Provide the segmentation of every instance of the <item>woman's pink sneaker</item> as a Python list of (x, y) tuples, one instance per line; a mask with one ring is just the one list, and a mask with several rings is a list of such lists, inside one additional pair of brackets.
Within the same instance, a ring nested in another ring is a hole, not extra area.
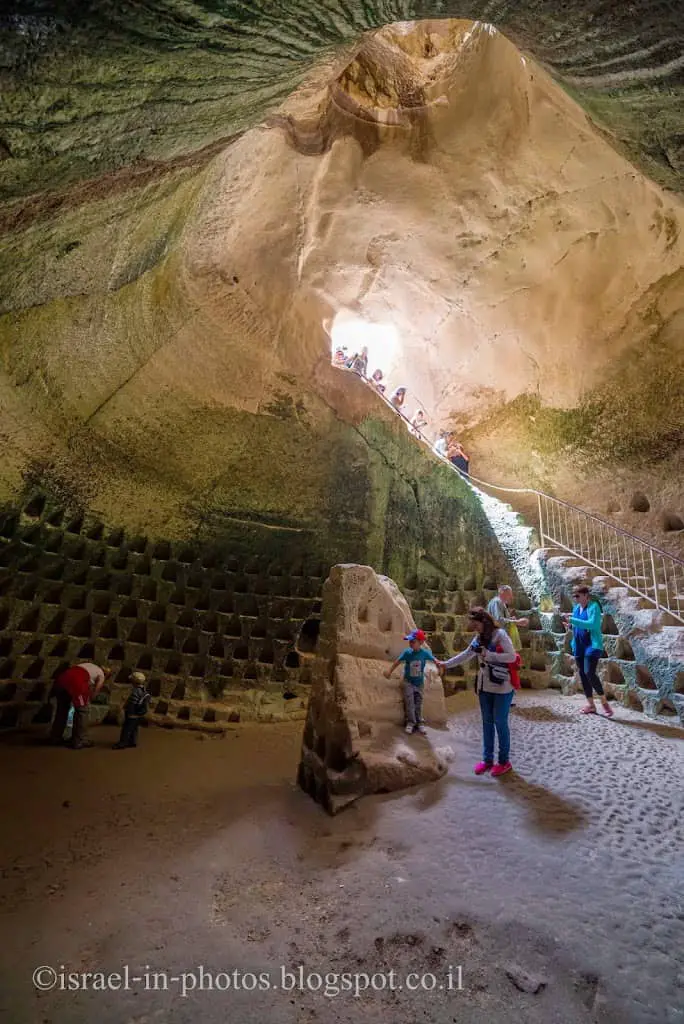
[(502, 775), (512, 770), (512, 764), (509, 762), (502, 764), (498, 764), (492, 767), (491, 772), (493, 777)]
[(474, 770), (475, 775), (481, 775), (490, 770), (492, 770), (493, 766), (492, 763), (481, 761), (475, 765)]

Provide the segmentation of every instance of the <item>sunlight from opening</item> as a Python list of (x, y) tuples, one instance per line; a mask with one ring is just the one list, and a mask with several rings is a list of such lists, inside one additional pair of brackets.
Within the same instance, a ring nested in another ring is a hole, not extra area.
[(385, 373), (397, 364), (400, 354), (400, 337), (396, 326), (388, 322), (372, 323), (345, 311), (336, 314), (330, 331), (332, 356), (338, 348), (345, 348), (349, 358), (366, 347), (368, 351), (368, 370), (371, 374), (376, 368), (381, 368)]

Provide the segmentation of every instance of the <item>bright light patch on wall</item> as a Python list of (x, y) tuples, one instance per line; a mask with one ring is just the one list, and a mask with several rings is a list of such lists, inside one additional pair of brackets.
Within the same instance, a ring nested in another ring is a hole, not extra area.
[(374, 323), (341, 311), (335, 317), (330, 330), (333, 357), (338, 348), (345, 347), (349, 358), (366, 347), (368, 351), (368, 369), (370, 374), (379, 367), (385, 372), (396, 363), (399, 355), (400, 341), (399, 333), (395, 325), (387, 322)]

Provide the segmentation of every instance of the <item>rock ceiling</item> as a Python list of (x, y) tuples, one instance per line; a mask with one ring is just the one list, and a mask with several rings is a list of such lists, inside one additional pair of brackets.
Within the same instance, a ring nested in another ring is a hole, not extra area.
[[(402, 346), (384, 365), (395, 385), (407, 377), (435, 427), (448, 423), (470, 431), (471, 451), (492, 478), (542, 485), (605, 513), (605, 466), (610, 460), (613, 507), (637, 483), (660, 490), (669, 511), (681, 512), (682, 332), (682, 15), (678, 3), (533, 2), (472, 3), (332, 0), (236, 3), (15, 3), (0, 20), (0, 425), (4, 444), (0, 491), (9, 496), (28, 475), (45, 474), (116, 522), (180, 533), (196, 520), (198, 505), (298, 523), (327, 501), (323, 469), (342, 423), (350, 430), (379, 412), (366, 388), (330, 369), (327, 331), (339, 313), (394, 325)], [(653, 521), (639, 527), (657, 537), (663, 510), (653, 502)], [(648, 482), (637, 479), (648, 461)]]
[(357, 44), (364, 32), (393, 22), (452, 17), (491, 23), (556, 77), (625, 152), (653, 179), (671, 188), (681, 188), (684, 170), (682, 82), (684, 27), (681, 5), (675, 0), (639, 0), (621, 5), (598, 0), (518, 0), (483, 2), (444, 0), (320, 0), (316, 2), (259, 0), (200, 3), (178, 0), (147, 4), (98, 0), (86, 5), (77, 0), (11, 2), (0, 22), (2, 101), (0, 107), (0, 157), (4, 157), (2, 197), (11, 198), (151, 162), (176, 162), (212, 149), (259, 120), (287, 97), (313, 65)]

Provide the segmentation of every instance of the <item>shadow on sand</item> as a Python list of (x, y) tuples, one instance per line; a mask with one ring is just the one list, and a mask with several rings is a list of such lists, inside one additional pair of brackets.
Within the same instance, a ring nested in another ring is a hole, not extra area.
[(505, 796), (519, 802), (528, 814), (531, 829), (548, 836), (561, 836), (583, 828), (589, 823), (589, 815), (578, 805), (560, 797), (545, 787), (530, 782), (513, 772), (497, 780)]

